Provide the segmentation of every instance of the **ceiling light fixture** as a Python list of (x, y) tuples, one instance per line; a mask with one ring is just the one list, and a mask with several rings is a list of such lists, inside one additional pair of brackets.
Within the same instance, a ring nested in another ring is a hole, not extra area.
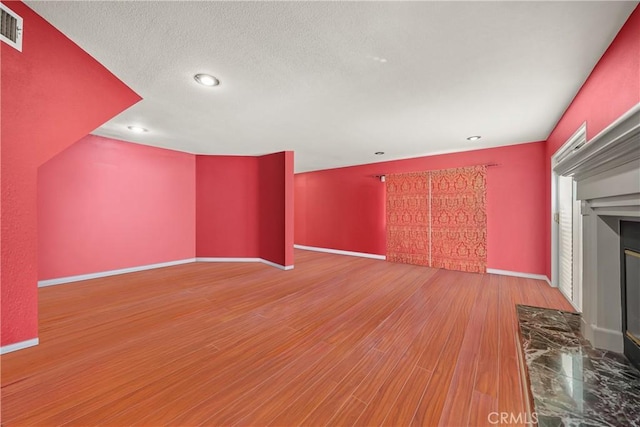
[(379, 152), (376, 152), (373, 154), (378, 155), (384, 155), (385, 153), (381, 151), (377, 151)]
[(128, 126), (128, 129), (133, 132), (136, 133), (143, 133), (148, 132), (148, 130), (142, 127), (138, 126)]
[(210, 87), (218, 86), (221, 83), (218, 79), (213, 76), (206, 74), (197, 74), (193, 77), (199, 84)]
[(481, 139), (481, 136), (479, 136), (475, 135), (477, 136), (472, 136), (465, 138), (470, 141), (475, 141)]

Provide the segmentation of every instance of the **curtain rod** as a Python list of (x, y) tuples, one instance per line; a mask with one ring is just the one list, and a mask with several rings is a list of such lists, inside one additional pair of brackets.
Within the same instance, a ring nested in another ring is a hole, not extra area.
[[(488, 164), (475, 165), (469, 166), (465, 166), (467, 167), (480, 166), (490, 167), (494, 167), (501, 166), (501, 164), (497, 163), (486, 163)], [(389, 174), (378, 174), (373, 176), (376, 178), (380, 178), (379, 179)], [(436, 169), (439, 170), (446, 170), (444, 169)], [(435, 170), (429, 170), (432, 171), (437, 171)], [(430, 171), (426, 171), (424, 172), (428, 172)]]

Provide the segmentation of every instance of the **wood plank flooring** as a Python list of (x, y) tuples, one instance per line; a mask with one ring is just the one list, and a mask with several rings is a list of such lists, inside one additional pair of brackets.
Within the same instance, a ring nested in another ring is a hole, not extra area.
[(16, 425), (179, 425), (271, 426), (315, 425), (422, 425), (437, 426), (489, 425), (488, 413), (504, 411), (521, 414), (525, 409), (518, 366), (515, 303), (573, 310), (557, 290), (540, 281), (501, 276), (454, 272), (345, 256), (297, 251), (295, 270), (283, 271), (261, 264), (195, 263), (39, 289), (40, 346), (2, 356), (2, 425)]

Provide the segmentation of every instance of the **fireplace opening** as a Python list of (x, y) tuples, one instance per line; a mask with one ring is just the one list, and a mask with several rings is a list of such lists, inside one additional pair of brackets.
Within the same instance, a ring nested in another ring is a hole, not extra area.
[(626, 221), (621, 221), (620, 225), (621, 237), (621, 267), (622, 313), (622, 321), (624, 344), (624, 354), (631, 362), (635, 366), (640, 370), (640, 222)]

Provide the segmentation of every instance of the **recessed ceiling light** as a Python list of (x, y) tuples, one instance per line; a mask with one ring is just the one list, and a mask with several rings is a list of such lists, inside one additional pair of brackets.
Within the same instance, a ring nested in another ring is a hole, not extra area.
[(379, 152), (376, 152), (373, 154), (378, 155), (384, 155), (385, 153), (381, 151), (377, 151)]
[(128, 126), (128, 129), (133, 132), (136, 133), (143, 133), (148, 132), (148, 130), (142, 127), (136, 126)]
[(193, 77), (198, 83), (205, 86), (212, 87), (216, 86), (220, 84), (219, 80), (213, 76), (206, 74), (197, 74)]
[(477, 136), (472, 136), (465, 138), (470, 141), (475, 141), (481, 139), (481, 136), (479, 136), (475, 135)]

